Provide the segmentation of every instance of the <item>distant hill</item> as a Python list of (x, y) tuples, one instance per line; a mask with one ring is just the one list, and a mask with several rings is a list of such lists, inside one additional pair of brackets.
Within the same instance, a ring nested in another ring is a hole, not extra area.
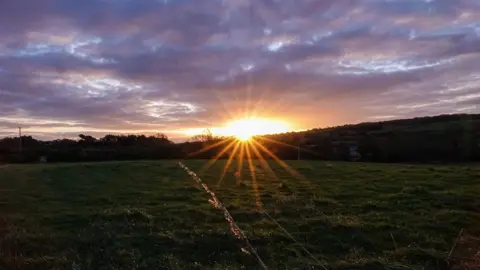
[(456, 115), (445, 115), (378, 122), (374, 122), (315, 129), (302, 132), (296, 132), (266, 136), (266, 138), (295, 146), (299, 144), (303, 150), (301, 154), (304, 159), (318, 158), (325, 159), (338, 159), (342, 160), (351, 158), (350, 154), (351, 150), (356, 150), (361, 156), (360, 160), (366, 161), (389, 162), (430, 162), (439, 161), (443, 162), (466, 161), (480, 161), (480, 114), (458, 114)]

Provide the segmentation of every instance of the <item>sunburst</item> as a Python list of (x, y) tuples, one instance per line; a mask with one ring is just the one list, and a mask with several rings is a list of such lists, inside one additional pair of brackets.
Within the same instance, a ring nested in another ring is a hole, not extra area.
[[(306, 178), (277, 155), (270, 145), (292, 148), (302, 151), (317, 154), (311, 150), (300, 148), (300, 142), (292, 142), (297, 145), (292, 145), (288, 143), (272, 139), (268, 134), (283, 133), (291, 131), (289, 125), (283, 121), (266, 117), (258, 117), (260, 108), (264, 113), (264, 115), (269, 115), (272, 111), (276, 110), (280, 107), (281, 102), (273, 103), (270, 98), (267, 103), (275, 106), (268, 109), (263, 99), (256, 103), (257, 108), (252, 108), (251, 95), (247, 95), (245, 111), (234, 112), (232, 107), (227, 105), (226, 102), (219, 97), (220, 102), (230, 119), (236, 119), (229, 122), (222, 128), (213, 128), (209, 130), (215, 135), (224, 136), (224, 139), (206, 146), (199, 151), (190, 155), (191, 157), (209, 150), (215, 149), (218, 154), (204, 165), (199, 172), (204, 173), (221, 158), (228, 157), (221, 171), (217, 185), (218, 191), (231, 167), (234, 167), (236, 181), (237, 185), (241, 183), (247, 184), (243, 175), (244, 167), (250, 172), (249, 176), (257, 211), (264, 214), (286, 233), (291, 238), (324, 269), (328, 269), (318, 260), (279, 223), (270, 216), (264, 206), (268, 209), (268, 205), (264, 205), (261, 199), (261, 187), (258, 181), (260, 177), (258, 177), (259, 167), (256, 167), (254, 161), (257, 161), (270, 180), (266, 181), (279, 181), (280, 179), (276, 174), (276, 170), (271, 163), (277, 163), (281, 169), (285, 170), (297, 180), (310, 187), (310, 183)], [(235, 115), (244, 117), (235, 118)], [(259, 263), (263, 263), (259, 257)], [(253, 252), (256, 251), (251, 247)]]
[[(254, 82), (251, 74), (247, 74), (245, 89), (226, 94), (218, 90), (214, 96), (223, 110), (218, 116), (227, 116), (229, 120), (223, 127), (209, 128), (214, 135), (226, 137), (221, 141), (210, 145), (191, 155), (192, 158), (197, 154), (213, 149), (217, 149), (217, 155), (209, 161), (200, 169), (200, 173), (205, 172), (221, 158), (228, 157), (219, 175), (217, 186), (220, 187), (225, 177), (232, 167), (236, 167), (234, 171), (237, 183), (243, 181), (244, 166), (249, 170), (251, 179), (251, 186), (255, 194), (257, 204), (261, 206), (259, 190), (257, 171), (253, 161), (258, 161), (261, 167), (273, 181), (278, 180), (274, 168), (269, 165), (270, 161), (278, 164), (291, 175), (298, 180), (306, 180), (302, 175), (279, 157), (268, 145), (275, 144), (279, 146), (294, 148), (301, 150), (299, 144), (293, 145), (266, 137), (264, 135), (292, 132), (292, 127), (289, 122), (272, 116), (288, 103), (289, 96), (276, 94), (274, 89), (254, 87)], [(198, 134), (199, 129), (187, 131), (185, 133), (191, 135)]]
[(226, 127), (219, 133), (223, 133), (223, 135), (231, 136), (235, 136), (238, 140), (243, 141), (249, 140), (254, 136), (267, 134), (280, 133), (289, 131), (289, 127), (285, 122), (266, 118), (261, 118), (251, 117), (232, 121), (226, 125)]
[(200, 174), (204, 173), (221, 158), (228, 156), (219, 176), (217, 187), (220, 187), (224, 179), (231, 167), (235, 167), (234, 159), (237, 161), (235, 175), (237, 182), (243, 182), (243, 177), (242, 173), (245, 166), (249, 170), (251, 179), (251, 185), (255, 198), (256, 205), (260, 210), (262, 207), (262, 202), (260, 201), (259, 186), (257, 174), (257, 170), (253, 161), (258, 161), (263, 170), (274, 180), (279, 179), (267, 160), (271, 160), (279, 165), (296, 179), (301, 181), (306, 179), (297, 171), (280, 158), (272, 151), (265, 146), (265, 142), (286, 146), (299, 149), (298, 147), (271, 139), (268, 139), (260, 135), (264, 133), (268, 130), (275, 130), (284, 131), (286, 126), (280, 121), (272, 121), (262, 118), (248, 118), (230, 122), (227, 129), (230, 135), (223, 140), (207, 146), (191, 155), (193, 157), (197, 154), (216, 148), (218, 151), (217, 155), (207, 162), (199, 171)]

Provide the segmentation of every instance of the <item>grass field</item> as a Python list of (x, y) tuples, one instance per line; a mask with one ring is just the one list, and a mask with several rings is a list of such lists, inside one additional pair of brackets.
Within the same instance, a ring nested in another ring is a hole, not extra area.
[[(241, 174), (246, 184), (237, 184), (233, 168), (228, 171), (223, 181), (218, 185), (224, 162), (219, 160), (206, 172), (199, 174), (229, 211), (269, 269), (323, 269), (316, 261), (325, 262), (328, 269), (479, 269), (480, 231), (480, 165), (455, 166), (405, 165), (317, 162), (288, 162), (302, 177), (293, 176), (278, 164), (270, 162), (276, 178), (258, 162), (253, 163), (258, 186), (256, 193), (247, 165)], [(242, 251), (245, 242), (236, 238), (222, 212), (209, 203), (210, 196), (174, 161), (145, 162), (119, 162), (90, 164), (16, 165), (0, 168), (0, 269), (259, 269), (260, 265), (255, 257)], [(187, 161), (186, 165), (197, 173), (206, 161)]]

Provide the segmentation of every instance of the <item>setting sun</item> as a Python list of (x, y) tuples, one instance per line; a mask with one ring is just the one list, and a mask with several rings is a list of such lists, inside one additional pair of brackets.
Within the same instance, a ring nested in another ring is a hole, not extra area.
[(254, 117), (250, 117), (248, 118), (243, 118), (235, 120), (232, 120), (221, 127), (214, 127), (206, 129), (204, 128), (196, 128), (184, 130), (184, 134), (191, 136), (201, 134), (207, 130), (216, 136), (234, 137), (241, 141), (246, 141), (254, 136), (258, 135), (275, 134), (282, 133), (290, 131), (290, 127), (287, 122), (275, 119)]
[(238, 139), (242, 141), (248, 140), (252, 137), (258, 135), (270, 134), (286, 132), (288, 131), (288, 125), (281, 121), (267, 119), (261, 118), (244, 118), (246, 119), (241, 119), (230, 122), (226, 126), (223, 131), (224, 135), (230, 136), (234, 136)]

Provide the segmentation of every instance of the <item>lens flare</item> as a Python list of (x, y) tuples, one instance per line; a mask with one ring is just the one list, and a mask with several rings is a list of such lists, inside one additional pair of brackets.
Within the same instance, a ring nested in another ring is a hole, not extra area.
[(288, 132), (289, 128), (287, 124), (281, 121), (263, 118), (245, 118), (229, 122), (222, 132), (223, 134), (221, 135), (234, 136), (241, 141), (246, 141), (250, 140), (253, 136), (260, 135)]

